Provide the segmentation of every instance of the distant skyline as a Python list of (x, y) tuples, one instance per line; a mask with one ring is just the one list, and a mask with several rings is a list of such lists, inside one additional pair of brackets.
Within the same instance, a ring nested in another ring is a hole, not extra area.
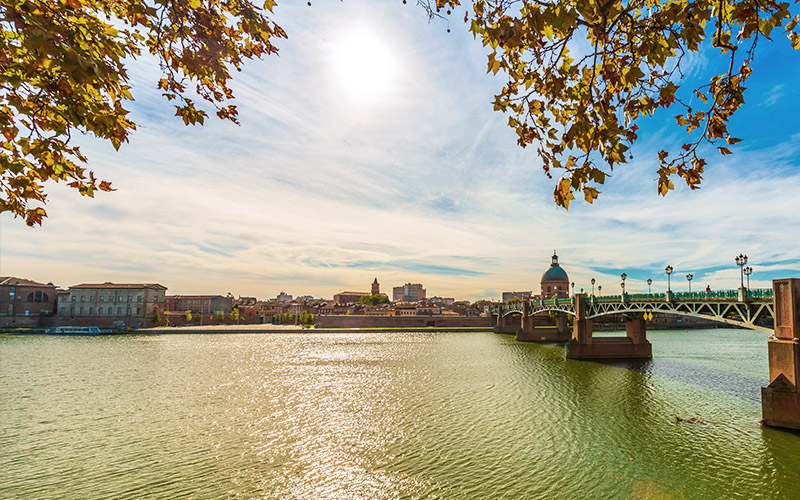
[[(617, 168), (593, 206), (576, 199), (568, 212), (555, 206), (551, 194), (555, 181), (545, 178), (536, 152), (519, 148), (506, 116), (491, 109), (503, 78), (486, 74), (486, 50), (457, 19), (427, 21), (424, 11), (412, 4), (351, 1), (277, 6), (275, 19), (290, 36), (278, 42), (280, 56), (249, 62), (233, 81), (241, 127), (210, 118), (203, 127), (185, 127), (155, 88), (160, 72), (151, 58), (129, 62), (136, 100), (129, 108), (138, 128), (120, 151), (87, 137), (77, 138), (98, 177), (112, 182), (117, 191), (83, 199), (73, 190), (48, 182), (48, 216), (41, 227), (31, 228), (6, 213), (0, 215), (0, 273), (65, 286), (88, 282), (160, 282), (173, 294), (231, 293), (268, 299), (281, 292), (328, 297), (345, 290), (367, 290), (376, 276), (384, 292), (404, 283), (423, 283), (430, 295), (462, 299), (499, 298), (503, 291), (538, 290), (540, 275), (548, 268), (553, 248), (577, 289), (589, 289), (593, 277), (606, 293), (619, 293), (620, 272), (628, 273), (627, 291), (647, 291), (646, 278), (654, 279), (653, 292), (666, 289), (665, 265), (674, 266), (673, 290), (686, 290), (686, 272), (694, 273), (692, 288), (737, 288), (740, 276), (733, 257), (746, 252), (754, 269), (750, 285), (765, 288), (775, 278), (800, 277), (800, 103), (792, 84), (800, 79), (800, 52), (791, 50), (782, 33), (759, 46), (744, 105), (728, 128), (732, 135), (745, 139), (725, 158), (710, 150), (702, 190), (691, 192), (675, 180), (676, 190), (664, 198), (656, 195), (656, 152), (662, 148), (677, 150), (684, 139), (669, 110), (641, 122), (632, 162)], [(712, 53), (693, 58), (686, 78), (714, 71), (722, 60)]]

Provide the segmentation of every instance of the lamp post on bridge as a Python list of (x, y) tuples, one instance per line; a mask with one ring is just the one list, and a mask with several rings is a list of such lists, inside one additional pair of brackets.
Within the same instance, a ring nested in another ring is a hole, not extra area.
[(648, 286), (648, 294), (649, 294), (653, 293), (651, 291), (652, 279), (648, 278), (647, 282)]
[(595, 278), (593, 278), (590, 280), (592, 287), (592, 296), (594, 296), (594, 286), (596, 282)]
[(688, 290), (690, 294), (691, 292), (691, 280), (693, 279), (693, 275), (692, 273), (688, 273), (686, 276), (686, 278), (688, 282)]
[(602, 292), (601, 294), (602, 289), (602, 285), (598, 285), (598, 293), (601, 297), (602, 296)]
[(573, 282), (571, 282), (572, 295), (574, 296), (575, 294), (574, 289), (575, 291), (575, 283)]
[(622, 273), (621, 275), (622, 283), (621, 281), (622, 293), (622, 302), (626, 302), (625, 282), (627, 277), (627, 273)]
[(748, 295), (749, 293), (749, 278), (753, 271), (752, 267), (748, 266), (749, 267), (745, 267), (743, 271), (744, 274), (747, 278), (747, 285)]
[(673, 271), (673, 267), (671, 265), (667, 265), (665, 269), (665, 273), (667, 274), (668, 280), (668, 289), (666, 293), (666, 297), (667, 301), (671, 300), (670, 278)]
[(735, 257), (735, 261), (736, 265), (740, 267), (740, 277), (739, 300), (744, 301), (747, 296), (747, 291), (744, 286), (744, 268), (747, 264), (748, 260), (748, 256), (740, 253), (739, 255)]
[(749, 258), (745, 255), (741, 254), (735, 257), (735, 261), (736, 265), (740, 267), (740, 272), (741, 284), (740, 286), (744, 287), (744, 268), (747, 264)]

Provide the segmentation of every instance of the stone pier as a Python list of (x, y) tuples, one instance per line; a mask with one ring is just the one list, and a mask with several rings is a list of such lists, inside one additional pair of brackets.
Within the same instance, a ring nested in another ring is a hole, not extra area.
[(493, 333), (510, 334), (515, 334), (520, 330), (519, 315), (513, 314), (504, 315), (504, 305), (498, 305), (498, 314), (497, 321), (493, 327)]
[(556, 318), (556, 324), (552, 325), (549, 315), (535, 316), (530, 316), (530, 304), (525, 301), (524, 306), (521, 327), (516, 333), (516, 340), (524, 342), (539, 342), (543, 343), (564, 342), (570, 340), (570, 333), (568, 329), (566, 315), (560, 313)]
[(800, 279), (782, 279), (773, 281), (774, 335), (776, 339), (768, 342), (769, 372), (769, 385), (762, 388), (762, 423), (767, 426), (800, 429), (800, 337), (800, 285)]
[(575, 307), (576, 315), (573, 330), (573, 336), (566, 349), (566, 357), (573, 359), (652, 359), (652, 346), (646, 338), (646, 325), (643, 319), (631, 319), (626, 322), (626, 337), (607, 337), (593, 338), (592, 333), (592, 320), (586, 318), (587, 314), (586, 307), (586, 294), (576, 294), (575, 298), (576, 302)]

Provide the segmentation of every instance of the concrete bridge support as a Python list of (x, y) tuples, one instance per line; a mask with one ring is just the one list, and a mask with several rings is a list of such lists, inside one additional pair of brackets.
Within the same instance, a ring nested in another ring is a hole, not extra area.
[(762, 409), (763, 425), (795, 429), (800, 429), (800, 279), (782, 279), (773, 281), (774, 334), (777, 339), (768, 342), (769, 370), (770, 385), (762, 388)]
[[(521, 327), (520, 318), (520, 314), (504, 314), (503, 307), (502, 305), (498, 307), (498, 318), (496, 323), (493, 328), (493, 333), (510, 334), (517, 334)], [(524, 318), (522, 320), (524, 323)]]
[(567, 327), (567, 318), (565, 314), (561, 314), (556, 317), (556, 323), (554, 326), (547, 316), (526, 316), (528, 321), (523, 317), (523, 326), (517, 333), (516, 340), (525, 342), (554, 343), (566, 342), (570, 339), (571, 334)]
[(652, 346), (646, 338), (646, 326), (644, 320), (636, 318), (626, 321), (627, 337), (608, 337), (592, 338), (592, 320), (586, 318), (585, 294), (579, 294), (575, 296), (576, 303), (575, 307), (576, 313), (572, 339), (567, 345), (566, 354), (567, 358), (576, 359), (652, 359)]

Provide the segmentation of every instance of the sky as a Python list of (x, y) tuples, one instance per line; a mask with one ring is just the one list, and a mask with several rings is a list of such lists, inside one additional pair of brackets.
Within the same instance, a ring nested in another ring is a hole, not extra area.
[[(615, 169), (593, 205), (576, 199), (567, 212), (553, 204), (554, 180), (546, 178), (534, 150), (520, 148), (504, 114), (492, 110), (493, 96), (502, 88), (502, 75), (487, 74), (487, 51), (459, 20), (464, 12), (429, 22), (421, 7), (396, 1), (347, 0), (279, 3), (274, 18), (290, 35), (277, 43), (281, 54), (246, 64), (233, 83), (241, 126), (209, 118), (204, 127), (185, 127), (155, 87), (160, 71), (151, 59), (143, 57), (129, 64), (136, 101), (128, 106), (138, 128), (120, 151), (85, 136), (80, 144), (98, 178), (111, 181), (117, 191), (86, 198), (61, 185), (48, 183), (48, 216), (41, 227), (31, 228), (6, 213), (0, 214), (0, 274), (53, 283), (61, 287), (93, 282), (162, 283), (170, 294), (227, 294), (271, 298), (281, 292), (327, 298), (340, 291), (367, 291), (376, 276), (384, 293), (404, 283), (423, 283), (429, 295), (469, 300), (500, 297), (503, 291), (537, 291), (554, 249), (576, 288), (589, 290), (592, 277), (609, 293), (620, 293), (620, 273), (627, 273), (626, 290), (644, 292), (651, 277), (653, 292), (666, 290), (665, 265), (672, 265), (672, 290), (687, 290), (686, 273), (693, 273), (692, 288), (737, 288), (741, 274), (733, 258), (745, 252), (753, 269), (751, 287), (769, 287), (774, 279), (800, 276), (800, 103), (796, 81), (800, 81), (800, 56), (777, 31), (773, 43), (760, 43), (744, 106), (728, 126), (733, 136), (745, 139), (726, 157), (709, 152), (702, 189), (693, 192), (680, 185), (665, 197), (656, 195), (657, 150), (678, 149), (685, 137), (668, 111), (642, 121), (630, 163)], [(715, 71), (722, 63), (712, 52), (693, 57), (686, 78)]]

